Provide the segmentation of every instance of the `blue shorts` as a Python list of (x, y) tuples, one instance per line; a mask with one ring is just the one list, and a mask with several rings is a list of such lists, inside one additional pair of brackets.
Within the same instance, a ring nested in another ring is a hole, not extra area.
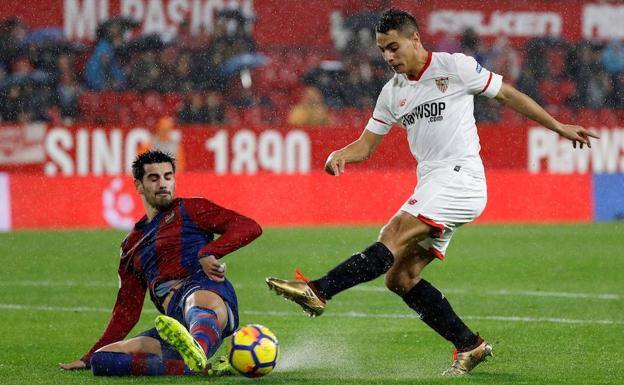
[[(174, 293), (169, 303), (165, 314), (178, 321), (188, 328), (184, 315), (184, 308), (186, 300), (193, 292), (200, 290), (206, 290), (214, 292), (222, 298), (226, 305), (228, 313), (228, 322), (223, 332), (224, 338), (234, 333), (239, 326), (238, 304), (236, 294), (232, 285), (227, 278), (222, 282), (216, 282), (207, 277), (203, 271), (199, 271), (185, 279), (183, 283)], [(138, 336), (145, 336), (154, 338), (160, 341), (163, 349), (163, 357), (179, 357), (176, 351), (162, 340), (155, 327), (138, 334)]]

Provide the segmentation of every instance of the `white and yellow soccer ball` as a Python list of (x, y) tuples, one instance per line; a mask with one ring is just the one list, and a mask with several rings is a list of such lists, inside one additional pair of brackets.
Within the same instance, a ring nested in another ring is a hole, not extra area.
[(279, 355), (279, 345), (276, 336), (267, 328), (261, 325), (255, 324), (251, 324), (240, 328), (232, 335), (230, 348), (228, 356), (230, 364), (239, 372), (245, 376), (250, 377), (260, 377), (265, 375), (272, 371), (276, 366)]

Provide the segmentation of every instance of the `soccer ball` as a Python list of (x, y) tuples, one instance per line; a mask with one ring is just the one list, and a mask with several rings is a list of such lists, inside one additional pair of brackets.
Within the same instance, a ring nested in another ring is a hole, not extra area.
[(279, 345), (276, 337), (269, 329), (261, 325), (256, 324), (252, 324), (240, 328), (232, 335), (230, 348), (228, 356), (230, 364), (239, 372), (245, 376), (250, 377), (260, 377), (265, 375), (272, 371), (276, 365), (279, 354)]

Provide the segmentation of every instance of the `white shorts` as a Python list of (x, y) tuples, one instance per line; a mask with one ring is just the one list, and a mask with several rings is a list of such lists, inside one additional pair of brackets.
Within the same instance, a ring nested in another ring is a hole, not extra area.
[(487, 190), (485, 178), (483, 173), (469, 170), (459, 166), (449, 166), (429, 171), (419, 177), (414, 193), (400, 209), (416, 217), (437, 230), (418, 244), (430, 251), (439, 259), (444, 259), (444, 255), (454, 232), (458, 227), (475, 219), (481, 214), (485, 207), (487, 199)]

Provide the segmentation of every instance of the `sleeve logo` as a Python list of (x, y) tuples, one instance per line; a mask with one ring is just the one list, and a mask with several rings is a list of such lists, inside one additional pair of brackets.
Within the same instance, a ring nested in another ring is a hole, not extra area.
[(477, 73), (481, 73), (481, 72), (483, 68), (481, 65), (482, 64), (477, 63), (476, 70)]

